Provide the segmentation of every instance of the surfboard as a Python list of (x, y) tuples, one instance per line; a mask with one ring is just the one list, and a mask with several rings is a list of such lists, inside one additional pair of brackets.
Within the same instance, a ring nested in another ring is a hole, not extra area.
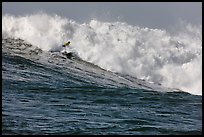
[(72, 59), (74, 58), (77, 59), (75, 58), (79, 59), (79, 57), (75, 54), (77, 53), (71, 52), (63, 52), (62, 54), (68, 58), (68, 59)]

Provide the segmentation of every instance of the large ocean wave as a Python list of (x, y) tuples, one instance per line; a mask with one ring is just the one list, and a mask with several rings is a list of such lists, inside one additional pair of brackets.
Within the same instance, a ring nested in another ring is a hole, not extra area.
[(164, 86), (174, 88), (178, 88), (193, 94), (202, 95), (202, 25), (193, 25), (185, 23), (181, 25), (179, 29), (173, 33), (166, 30), (146, 28), (138, 26), (133, 26), (123, 22), (104, 22), (94, 19), (82, 24), (68, 18), (64, 18), (57, 15), (49, 15), (45, 13), (37, 13), (31, 15), (17, 16), (6, 14), (2, 16), (2, 36), (3, 38), (7, 37), (20, 38), (40, 48), (45, 51), (56, 50), (63, 50), (61, 46), (64, 42), (70, 40), (71, 42), (70, 48), (76, 52), (82, 59), (97, 65), (107, 70), (124, 74), (126, 74), (155, 83), (160, 83)]

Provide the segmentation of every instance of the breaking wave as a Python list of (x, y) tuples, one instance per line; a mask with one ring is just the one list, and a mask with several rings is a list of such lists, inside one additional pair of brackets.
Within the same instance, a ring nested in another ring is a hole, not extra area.
[(71, 42), (70, 48), (78, 54), (82, 59), (97, 65), (107, 70), (137, 77), (137, 78), (144, 79), (150, 82), (159, 83), (166, 87), (177, 88), (193, 94), (202, 95), (202, 25), (196, 26), (190, 24), (184, 23), (173, 33), (166, 30), (146, 28), (130, 25), (124, 22), (104, 22), (94, 19), (93, 19), (86, 23), (81, 24), (71, 19), (61, 17), (57, 15), (49, 15), (45, 13), (38, 13), (30, 15), (17, 16), (6, 14), (2, 16), (2, 37), (20, 38), (40, 48), (45, 51), (58, 50), (63, 50), (61, 45), (69, 39)]

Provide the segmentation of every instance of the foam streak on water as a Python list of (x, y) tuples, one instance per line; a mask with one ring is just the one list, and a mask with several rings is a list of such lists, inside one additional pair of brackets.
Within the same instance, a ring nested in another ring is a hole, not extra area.
[(57, 15), (50, 15), (43, 13), (37, 13), (37, 14), (21, 16), (3, 15), (2, 24), (2, 37), (8, 37), (21, 38), (45, 51), (54, 50), (62, 50), (61, 46), (65, 41), (70, 40), (72, 50), (76, 51), (81, 58), (87, 61), (95, 64), (107, 70), (124, 74), (126, 74), (157, 83), (160, 83), (165, 86), (176, 88), (189, 92), (193, 94), (202, 95), (202, 40), (201, 35), (202, 26), (194, 26), (190, 24), (183, 24), (181, 29), (180, 27), (177, 32), (171, 33), (165, 30), (158, 29), (144, 28), (129, 25), (123, 22), (103, 22), (96, 20), (90, 20), (90, 22), (81, 24), (67, 18), (63, 18)]

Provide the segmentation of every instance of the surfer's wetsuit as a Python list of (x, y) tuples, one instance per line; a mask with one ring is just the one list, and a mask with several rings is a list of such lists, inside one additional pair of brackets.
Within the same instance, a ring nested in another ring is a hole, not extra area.
[(66, 47), (70, 45), (71, 42), (69, 41), (67, 42), (66, 43), (62, 45), (62, 47)]

